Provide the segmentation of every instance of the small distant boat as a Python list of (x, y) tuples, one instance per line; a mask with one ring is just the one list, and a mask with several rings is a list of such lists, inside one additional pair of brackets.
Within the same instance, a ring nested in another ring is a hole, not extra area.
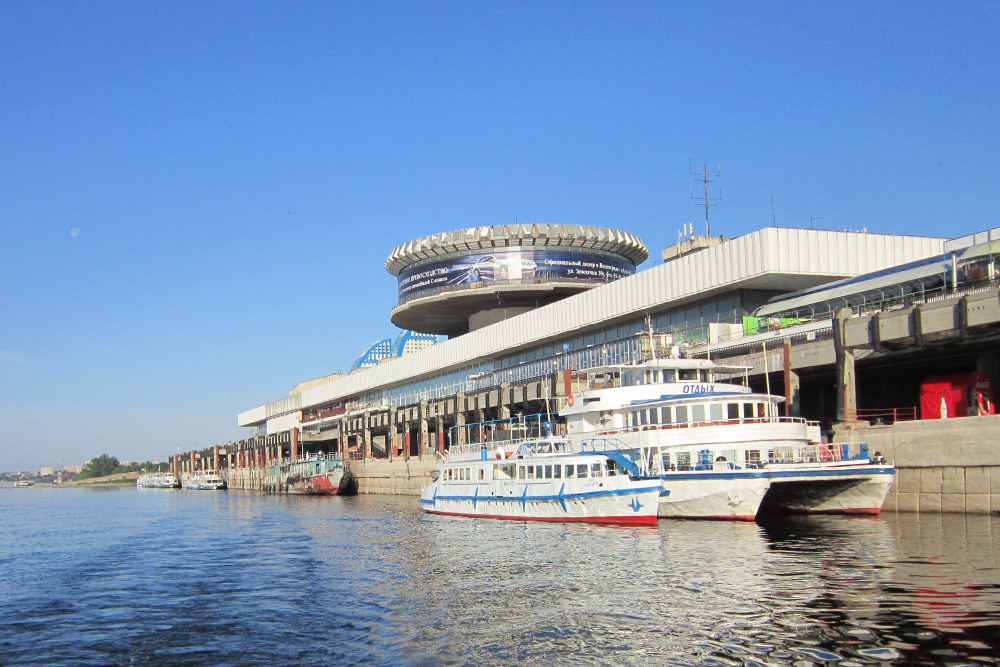
[(203, 471), (193, 475), (189, 479), (185, 487), (190, 490), (223, 490), (227, 489), (227, 484), (219, 475), (216, 471)]
[(29, 487), (34, 486), (34, 482), (27, 480), (20, 480), (15, 483), (15, 487)]
[(307, 458), (296, 462), (286, 461), (278, 465), (268, 466), (262, 485), (264, 492), (297, 495), (352, 495), (357, 493), (357, 481), (342, 460), (329, 455), (312, 454)]
[(176, 476), (171, 473), (153, 473), (141, 475), (137, 480), (135, 485), (139, 488), (181, 488), (180, 483)]

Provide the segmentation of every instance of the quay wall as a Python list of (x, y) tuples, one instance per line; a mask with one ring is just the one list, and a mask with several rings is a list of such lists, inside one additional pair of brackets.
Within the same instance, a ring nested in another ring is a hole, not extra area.
[(430, 474), (439, 461), (438, 457), (422, 458), (411, 457), (407, 460), (401, 458), (391, 459), (371, 459), (351, 462), (351, 471), (357, 477), (359, 484), (359, 493), (370, 494), (419, 496), (422, 486), (431, 482)]
[[(423, 458), (418, 457), (386, 459), (375, 458), (351, 461), (349, 465), (359, 484), (358, 492), (363, 494), (406, 495), (419, 496), (422, 486), (431, 482), (431, 472), (440, 460), (434, 456)], [(236, 468), (220, 471), (220, 475), (226, 480), (230, 489), (247, 490), (261, 490), (266, 468)], [(192, 473), (183, 472), (179, 476), (184, 487)]]
[(867, 442), (871, 451), (878, 451), (896, 465), (897, 473), (883, 507), (883, 511), (942, 513), (1000, 514), (1000, 415), (899, 422), (891, 425), (870, 426), (865, 422), (835, 427), (834, 442)]

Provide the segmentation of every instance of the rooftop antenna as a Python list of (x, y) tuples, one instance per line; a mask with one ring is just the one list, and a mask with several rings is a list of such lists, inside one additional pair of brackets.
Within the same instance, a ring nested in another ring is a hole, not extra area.
[(814, 221), (818, 219), (822, 219), (824, 217), (822, 216), (810, 216), (810, 225), (811, 229), (815, 229), (814, 225)]
[(689, 171), (691, 175), (701, 177), (695, 180), (702, 184), (704, 191), (703, 196), (695, 197), (692, 189), (691, 198), (697, 201), (699, 206), (704, 206), (706, 218), (706, 235), (711, 237), (709, 208), (718, 205), (712, 202), (721, 201), (721, 187), (719, 192), (720, 196), (716, 198), (711, 198), (709, 192), (709, 187), (711, 183), (715, 183), (717, 179), (721, 177), (721, 167), (717, 167), (717, 173), (708, 172), (707, 168), (707, 164), (703, 164), (703, 172), (699, 173), (693, 171), (693, 165), (689, 158)]
[(774, 202), (773, 194), (770, 195), (771, 201), (771, 202), (773, 226), (776, 227), (776, 216)]

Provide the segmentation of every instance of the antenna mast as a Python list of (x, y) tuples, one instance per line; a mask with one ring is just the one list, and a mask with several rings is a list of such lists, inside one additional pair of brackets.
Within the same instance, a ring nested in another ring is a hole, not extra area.
[(703, 172), (699, 173), (693, 171), (693, 166), (689, 158), (689, 171), (691, 175), (700, 177), (695, 182), (702, 183), (704, 191), (703, 196), (695, 197), (691, 192), (691, 198), (695, 200), (699, 206), (704, 206), (706, 218), (706, 235), (711, 237), (710, 224), (710, 206), (717, 206), (716, 202), (721, 201), (721, 187), (719, 192), (720, 196), (716, 198), (710, 197), (709, 190), (710, 184), (715, 183), (717, 179), (721, 177), (721, 168), (717, 168), (717, 173), (712, 173), (707, 171), (707, 164), (703, 164)]

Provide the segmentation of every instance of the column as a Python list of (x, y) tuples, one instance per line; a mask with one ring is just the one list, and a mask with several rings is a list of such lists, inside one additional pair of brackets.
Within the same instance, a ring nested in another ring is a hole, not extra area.
[(800, 384), (798, 374), (791, 369), (790, 348), (790, 342), (786, 340), (783, 346), (783, 363), (784, 375), (785, 401), (785, 415), (791, 417), (800, 417), (800, 406), (799, 401), (800, 395), (799, 388)]
[[(456, 395), (455, 402), (455, 418), (456, 426), (460, 427), (464, 427), (466, 423), (466, 401), (464, 392), (460, 392)], [(466, 444), (467, 438), (466, 428), (457, 428), (457, 445), (462, 445)]]
[(841, 308), (836, 311), (832, 323), (836, 360), (837, 390), (837, 410), (836, 417), (839, 422), (852, 422), (856, 420), (857, 410), (855, 361), (854, 351), (845, 347), (845, 324), (852, 316), (852, 311), (848, 308)]
[(422, 459), (425, 453), (429, 453), (429, 449), (430, 445), (429, 440), (428, 407), (427, 401), (421, 401), (419, 408), (419, 423), (420, 427), (419, 454), (419, 458)]

